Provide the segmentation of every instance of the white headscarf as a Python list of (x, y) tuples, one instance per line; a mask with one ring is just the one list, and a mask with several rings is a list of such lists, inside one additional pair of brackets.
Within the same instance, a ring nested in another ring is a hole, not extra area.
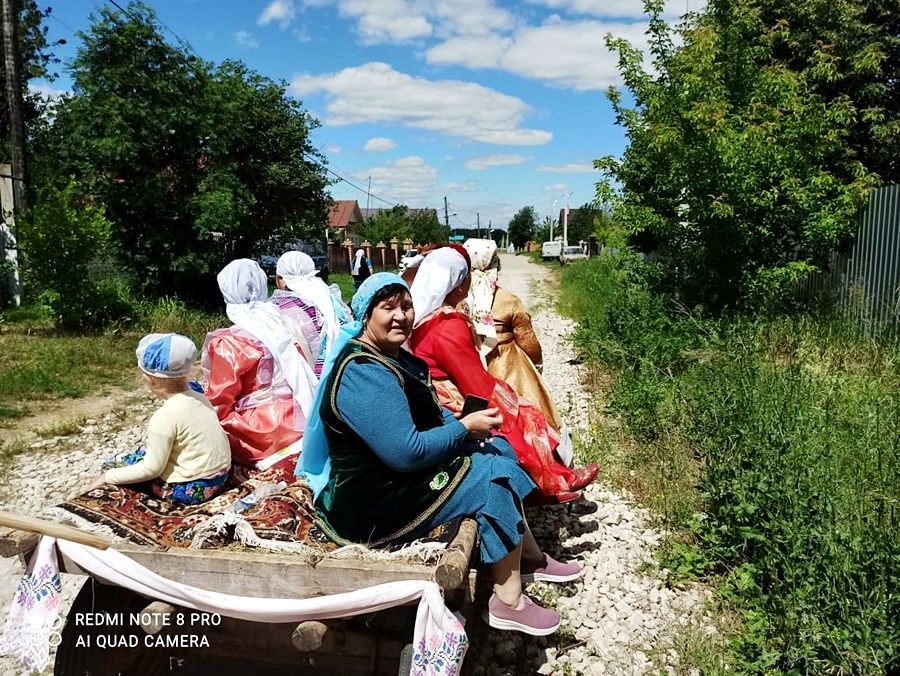
[(470, 255), (472, 266), (472, 280), (467, 300), (468, 308), (474, 324), (476, 332), (481, 339), (480, 352), (486, 357), (498, 343), (497, 336), (491, 311), (497, 284), (497, 269), (490, 267), (498, 248), (495, 241), (487, 239), (473, 239), (465, 240), (463, 246)]
[(365, 250), (361, 248), (356, 251), (355, 258), (355, 262), (352, 269), (351, 274), (355, 276), (359, 274), (361, 265), (365, 255)]
[(414, 326), (418, 326), (443, 304), (445, 297), (462, 283), (469, 271), (469, 264), (462, 255), (451, 247), (443, 247), (430, 252), (421, 263), (411, 290), (415, 313), (415, 321)]
[(282, 321), (276, 307), (268, 302), (268, 291), (266, 274), (255, 261), (248, 259), (237, 259), (229, 263), (216, 277), (225, 302), (227, 315), (235, 325), (249, 333), (266, 347), (272, 355), (304, 416), (308, 420), (318, 380), (312, 369), (298, 352), (291, 334)]
[(301, 251), (288, 251), (279, 258), (276, 267), (276, 274), (282, 278), (289, 290), (293, 292), (304, 302), (315, 306), (323, 318), (323, 328), (326, 338), (326, 350), (331, 348), (340, 333), (341, 324), (337, 316), (332, 299), (331, 292), (323, 280), (316, 276), (315, 265), (311, 257)]

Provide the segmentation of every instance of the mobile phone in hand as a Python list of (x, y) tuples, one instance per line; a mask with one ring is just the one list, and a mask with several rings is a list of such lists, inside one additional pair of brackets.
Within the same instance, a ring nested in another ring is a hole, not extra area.
[(472, 413), (486, 409), (489, 403), (487, 399), (473, 395), (466, 395), (460, 418), (464, 417)]

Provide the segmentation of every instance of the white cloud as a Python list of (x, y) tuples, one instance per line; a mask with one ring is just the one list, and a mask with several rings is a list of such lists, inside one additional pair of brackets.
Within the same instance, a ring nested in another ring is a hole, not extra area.
[(331, 154), (335, 155), (340, 154), (342, 150), (341, 146), (337, 145), (329, 145), (325, 147), (325, 151), (327, 154)]
[(403, 42), (431, 35), (434, 29), (425, 12), (417, 7), (418, 3), (405, 0), (341, 0), (338, 4), (341, 15), (357, 19), (357, 30), (362, 41), (367, 44), (377, 44), (385, 42)]
[(335, 4), (341, 15), (356, 20), (356, 30), (364, 44), (402, 43), (435, 35), (442, 37), (454, 35), (486, 35), (494, 31), (508, 30), (515, 25), (515, 17), (492, 0), (408, 0), (336, 0), (332, 3), (325, 0), (304, 0), (304, 6), (322, 6), (326, 4)]
[(495, 153), (468, 160), (465, 164), (466, 168), (472, 170), (483, 170), (490, 167), (520, 165), (529, 159), (524, 155), (518, 154)]
[(429, 49), (425, 55), (428, 63), (446, 65), (461, 65), (471, 68), (498, 68), (527, 78), (540, 80), (552, 85), (580, 90), (594, 90), (603, 89), (619, 81), (618, 56), (607, 49), (604, 42), (605, 36), (609, 32), (626, 39), (639, 49), (646, 45), (645, 24), (592, 21), (566, 22), (555, 20), (539, 26), (522, 28), (509, 37), (494, 36), (483, 40), (465, 36), (452, 38)]
[(295, 28), (291, 31), (297, 41), (303, 43), (311, 41), (311, 36), (305, 26), (301, 27)]
[(438, 171), (419, 156), (409, 156), (390, 161), (381, 166), (374, 167), (364, 171), (357, 172), (353, 175), (360, 180), (366, 180), (371, 176), (372, 183), (371, 192), (386, 199), (407, 202), (419, 202), (433, 196), (436, 191)]
[(478, 183), (475, 181), (468, 181), (464, 183), (451, 182), (442, 187), (442, 192), (447, 193), (476, 192), (478, 189)]
[[(569, 13), (612, 18), (639, 18), (644, 16), (643, 0), (526, 0), (531, 4), (539, 5), (554, 9), (560, 9)], [(705, 0), (667, 0), (664, 7), (664, 16), (669, 17), (681, 16), (685, 11), (699, 11), (706, 5)]]
[(390, 150), (396, 148), (397, 146), (396, 142), (391, 139), (383, 137), (373, 137), (366, 142), (363, 147), (363, 150), (369, 152), (380, 152)]
[(235, 40), (240, 47), (247, 49), (256, 49), (259, 47), (259, 43), (252, 34), (247, 31), (242, 30), (234, 33), (233, 35)]
[(276, 21), (282, 29), (288, 28), (291, 22), (296, 17), (296, 12), (294, 4), (292, 0), (272, 0), (265, 8), (257, 20), (258, 26), (265, 26)]
[(514, 27), (516, 20), (508, 11), (496, 5), (490, 0), (456, 0), (449, 2), (442, 0), (434, 0), (431, 4), (431, 14), (438, 22), (438, 31), (442, 34), (473, 35), (486, 35), (496, 31), (507, 31)]
[(567, 188), (566, 184), (562, 183), (557, 183), (555, 184), (547, 185), (543, 187), (543, 192), (561, 193), (565, 192)]
[(31, 94), (36, 94), (49, 103), (55, 103), (62, 97), (71, 94), (71, 91), (57, 88), (51, 84), (46, 82), (44, 83), (29, 83), (28, 89)]
[(429, 49), (425, 54), (427, 62), (434, 64), (454, 64), (463, 65), (469, 68), (499, 68), (504, 55), (514, 44), (514, 39), (496, 36), (486, 39), (481, 36), (461, 36), (449, 39)]
[(475, 83), (452, 80), (428, 80), (401, 73), (384, 63), (373, 62), (326, 75), (299, 75), (294, 77), (290, 87), (291, 92), (298, 97), (323, 91), (327, 96), (327, 124), (337, 126), (366, 123), (395, 123), (495, 145), (542, 145), (552, 140), (552, 132), (520, 127), (530, 107), (521, 100)]
[(594, 171), (594, 167), (592, 163), (584, 162), (573, 162), (561, 165), (544, 165), (537, 167), (537, 171), (551, 173), (562, 173), (566, 174), (577, 173), (586, 173)]

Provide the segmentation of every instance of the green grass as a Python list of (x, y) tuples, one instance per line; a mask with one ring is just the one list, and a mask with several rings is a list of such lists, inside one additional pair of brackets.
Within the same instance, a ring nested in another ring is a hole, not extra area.
[(717, 586), (723, 603), (734, 608), (738, 618), (728, 641), (715, 643), (729, 655), (699, 657), (709, 650), (697, 649), (697, 665), (728, 663), (736, 673), (761, 674), (821, 673), (886, 674), (900, 666), (900, 457), (900, 350), (893, 345), (862, 340), (854, 328), (831, 316), (709, 318), (687, 312), (670, 299), (653, 292), (654, 270), (636, 261), (601, 257), (563, 270), (561, 308), (579, 321), (575, 341), (590, 363), (594, 387), (604, 395), (592, 418), (594, 432), (590, 445), (610, 481), (630, 489), (655, 510), (671, 534), (661, 551), (662, 564), (673, 572), (672, 583), (701, 576)]
[(15, 456), (27, 451), (29, 447), (25, 441), (19, 438), (14, 438), (12, 441), (0, 442), (0, 467), (12, 460)]
[(349, 304), (355, 292), (352, 276), (348, 273), (336, 272), (329, 273), (329, 284), (337, 284), (341, 291), (342, 297), (345, 303)]
[(178, 332), (190, 336), (200, 348), (207, 331), (230, 324), (224, 315), (190, 310), (177, 301), (162, 300), (141, 305), (138, 319), (131, 323), (113, 326), (102, 332), (94, 332), (81, 335), (54, 329), (51, 317), (41, 308), (30, 307), (20, 308), (0, 314), (0, 421), (8, 421), (29, 414), (46, 401), (77, 398), (106, 393), (115, 388), (137, 385), (137, 375), (134, 350), (142, 335), (152, 332)]

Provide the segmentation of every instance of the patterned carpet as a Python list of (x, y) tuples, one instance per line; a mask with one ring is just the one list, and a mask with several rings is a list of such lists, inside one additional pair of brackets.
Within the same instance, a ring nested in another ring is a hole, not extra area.
[[(286, 459), (264, 472), (235, 465), (221, 494), (201, 505), (189, 506), (178, 505), (126, 486), (105, 485), (58, 505), (60, 509), (89, 523), (107, 527), (115, 534), (135, 544), (168, 547), (188, 547), (192, 543), (194, 529), (216, 515), (223, 513), (230, 505), (266, 483), (288, 482), (287, 488), (264, 499), (243, 513), (243, 517), (261, 540), (304, 543), (328, 552), (338, 547), (317, 524), (311, 491), (304, 480), (294, 476), (295, 457)], [(458, 530), (459, 520), (437, 528), (420, 540), (427, 542), (450, 542)], [(227, 531), (206, 542), (205, 547), (222, 547), (233, 541), (233, 532)]]

